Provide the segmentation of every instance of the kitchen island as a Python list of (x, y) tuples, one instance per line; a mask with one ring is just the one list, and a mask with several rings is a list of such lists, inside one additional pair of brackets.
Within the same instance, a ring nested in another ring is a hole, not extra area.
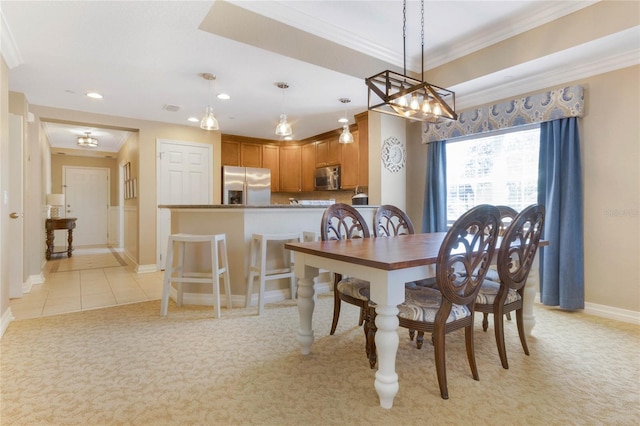
[[(160, 205), (159, 209), (167, 209), (170, 213), (170, 233), (207, 234), (226, 234), (232, 297), (232, 306), (244, 306), (246, 298), (246, 283), (248, 271), (250, 243), (253, 233), (269, 233), (314, 232), (319, 236), (321, 219), (326, 207), (322, 206), (294, 205), (273, 205), (255, 206), (233, 205)], [(291, 298), (288, 279), (267, 281), (265, 292), (265, 303)], [(212, 305), (213, 301), (210, 288), (193, 284), (185, 288), (184, 303), (192, 304)], [(187, 253), (186, 267), (195, 270), (205, 269), (209, 254), (207, 249)], [(316, 293), (333, 290), (330, 274), (326, 273), (319, 276), (316, 285)], [(360, 212), (371, 229), (377, 206), (353, 206)], [(258, 294), (251, 294), (253, 304), (257, 303)], [(162, 238), (165, 250), (168, 234)], [(171, 289), (171, 297), (175, 299), (175, 290)], [(276, 262), (273, 257), (266, 262)], [(255, 292), (258, 286), (254, 285)]]

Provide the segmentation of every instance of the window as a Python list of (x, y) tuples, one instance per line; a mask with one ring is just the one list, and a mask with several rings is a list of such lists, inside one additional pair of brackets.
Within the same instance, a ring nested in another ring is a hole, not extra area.
[(511, 131), (495, 135), (447, 143), (446, 149), (447, 191), (447, 221), (449, 225), (469, 209), (480, 204), (505, 205), (512, 207), (518, 211), (529, 205), (537, 202), (539, 139), (539, 126), (523, 130)]

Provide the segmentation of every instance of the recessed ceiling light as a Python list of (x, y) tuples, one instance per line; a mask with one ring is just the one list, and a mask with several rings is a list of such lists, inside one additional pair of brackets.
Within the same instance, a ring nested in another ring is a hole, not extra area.
[(87, 91), (86, 96), (95, 99), (102, 99), (103, 97), (100, 93), (94, 92), (88, 92)]
[(200, 119), (195, 117), (189, 117), (188, 120), (190, 122), (200, 122)]
[(217, 95), (217, 98), (222, 100), (226, 100), (230, 99), (230, 95), (229, 95), (225, 93), (221, 93)]
[(292, 136), (285, 136), (283, 139), (286, 141), (288, 141), (292, 140)]
[(338, 121), (338, 122), (343, 123), (348, 123), (348, 119), (345, 117), (341, 118)]

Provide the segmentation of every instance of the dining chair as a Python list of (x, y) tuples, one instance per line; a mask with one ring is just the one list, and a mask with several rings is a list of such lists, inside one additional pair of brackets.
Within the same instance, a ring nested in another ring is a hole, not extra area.
[(386, 204), (377, 208), (374, 218), (374, 228), (373, 232), (375, 237), (388, 236), (394, 236), (412, 234), (416, 233), (412, 222), (408, 215), (401, 209), (393, 205)]
[[(374, 308), (369, 306), (370, 296), (369, 282), (354, 277), (344, 276), (335, 272), (334, 277), (334, 309), (330, 335), (334, 334), (338, 323), (342, 301), (360, 307), (359, 326), (364, 325), (366, 343), (365, 347), (368, 359), (373, 345), (369, 337), (370, 317)], [(359, 212), (350, 205), (342, 203), (336, 203), (326, 208), (321, 219), (321, 228), (320, 233), (322, 241), (355, 239), (360, 238), (370, 238), (370, 233), (367, 223)]]
[[(503, 236), (515, 217), (517, 216), (518, 212), (513, 208), (509, 206), (503, 205), (496, 205), (500, 212), (501, 220), (499, 232), (499, 236)], [(487, 272), (485, 278), (494, 281), (499, 281), (499, 278), (497, 270), (493, 265)], [(510, 312), (506, 312), (506, 319), (511, 320)], [(484, 321), (488, 320), (487, 319), (487, 315), (484, 316)]]
[(494, 320), (494, 329), (498, 351), (503, 368), (508, 369), (508, 364), (504, 339), (504, 329), (503, 316), (515, 310), (518, 333), (525, 354), (529, 355), (523, 321), (523, 313), (524, 289), (541, 237), (544, 223), (545, 209), (543, 205), (535, 204), (522, 210), (514, 219), (502, 238), (500, 249), (497, 258), (498, 281), (493, 281), (485, 278), (480, 288), (476, 301), (475, 310), (484, 314), (482, 326), (486, 333), (488, 326), (488, 314), (493, 314)]
[[(415, 229), (411, 220), (407, 214), (401, 209), (393, 205), (388, 204), (379, 206), (374, 217), (374, 237), (406, 235), (415, 233)], [(435, 288), (437, 283), (434, 277), (424, 279), (406, 283), (405, 286), (413, 287), (417, 285)], [(369, 327), (370, 332), (374, 335), (376, 330), (375, 323), (375, 310), (371, 316), (371, 323)], [(415, 330), (409, 329), (409, 339), (413, 340), (415, 336)], [(375, 343), (372, 338), (373, 342), (371, 350), (375, 350)]]
[(499, 232), (500, 216), (499, 210), (495, 206), (479, 205), (464, 213), (452, 226), (447, 233), (440, 248), (436, 263), (436, 273), (437, 289), (419, 286), (411, 288), (405, 287), (405, 302), (398, 306), (399, 312), (398, 317), (400, 326), (418, 331), (417, 346), (421, 349), (425, 332), (432, 332), (437, 377), (442, 399), (448, 399), (448, 392), (446, 376), (445, 334), (464, 328), (465, 334), (466, 351), (473, 378), (479, 381), (474, 349), (474, 304), (495, 249)]

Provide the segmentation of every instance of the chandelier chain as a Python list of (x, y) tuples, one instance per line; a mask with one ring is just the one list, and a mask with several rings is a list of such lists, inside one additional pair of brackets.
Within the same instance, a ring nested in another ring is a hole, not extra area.
[(422, 75), (421, 80), (424, 81), (424, 0), (421, 0), (421, 71)]
[(404, 61), (403, 63), (404, 75), (406, 75), (407, 74), (406, 69), (406, 0), (403, 0), (403, 57)]

